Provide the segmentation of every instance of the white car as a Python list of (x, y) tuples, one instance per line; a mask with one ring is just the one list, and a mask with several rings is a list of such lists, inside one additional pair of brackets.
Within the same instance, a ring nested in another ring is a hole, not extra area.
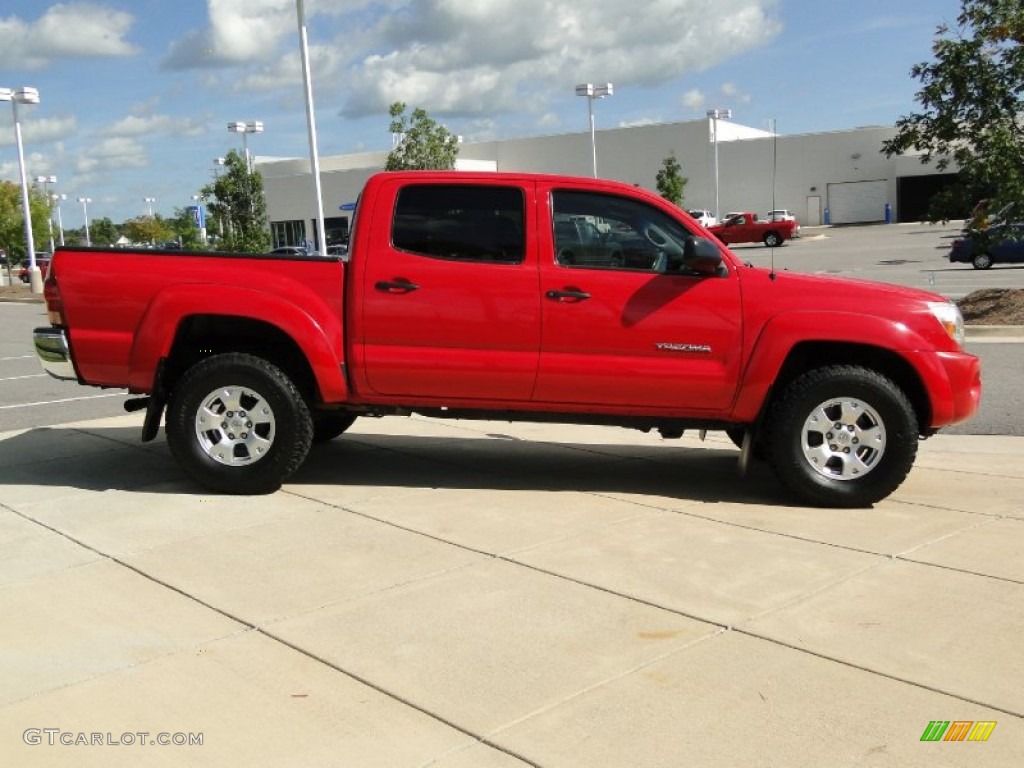
[(797, 222), (792, 235), (795, 238), (800, 236), (800, 226), (796, 216), (791, 213), (788, 209), (776, 209), (768, 212), (765, 219), (769, 221), (793, 221)]
[(708, 227), (716, 225), (718, 222), (717, 218), (707, 209), (696, 209), (692, 210), (687, 210), (688, 214), (699, 222), (703, 227)]

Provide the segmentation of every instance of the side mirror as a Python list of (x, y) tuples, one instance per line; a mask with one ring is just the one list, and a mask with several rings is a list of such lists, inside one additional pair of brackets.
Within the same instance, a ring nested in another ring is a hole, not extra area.
[(685, 243), (682, 267), (704, 275), (715, 275), (719, 273), (723, 260), (719, 249), (712, 241), (699, 237), (689, 237)]

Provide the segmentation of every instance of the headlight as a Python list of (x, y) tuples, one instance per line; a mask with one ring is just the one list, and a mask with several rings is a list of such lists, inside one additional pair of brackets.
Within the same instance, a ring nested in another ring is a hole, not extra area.
[(954, 302), (929, 302), (928, 307), (950, 337), (960, 346), (964, 345), (965, 335), (965, 327), (962, 313)]

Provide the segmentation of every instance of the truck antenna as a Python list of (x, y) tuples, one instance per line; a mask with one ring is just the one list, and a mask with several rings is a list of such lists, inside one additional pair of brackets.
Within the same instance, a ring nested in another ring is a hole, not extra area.
[[(773, 140), (773, 156), (772, 179), (772, 204), (771, 209), (774, 217), (776, 208), (776, 181), (777, 159), (777, 120), (773, 117), (771, 120)], [(775, 247), (771, 246), (771, 257), (769, 278), (773, 281), (776, 279), (776, 275), (774, 263)]]

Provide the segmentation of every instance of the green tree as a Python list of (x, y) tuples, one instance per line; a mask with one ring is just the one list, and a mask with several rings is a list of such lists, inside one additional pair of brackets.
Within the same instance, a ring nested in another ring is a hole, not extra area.
[(173, 231), (159, 215), (153, 217), (141, 216), (124, 222), (121, 227), (126, 237), (134, 243), (140, 244), (161, 242), (172, 236)]
[(270, 239), (262, 177), (257, 171), (249, 172), (245, 157), (236, 150), (231, 150), (225, 157), (224, 170), (214, 182), (205, 186), (201, 191), (207, 201), (206, 208), (223, 222), (225, 231), (220, 241), (220, 249), (237, 252), (264, 252), (270, 249)]
[[(5, 251), (11, 264), (15, 264), (27, 257), (27, 248), (22, 205), (21, 185), (4, 180), (0, 185), (0, 250)], [(36, 252), (49, 250), (49, 236), (48, 221), (50, 212), (43, 191), (34, 186), (29, 188), (29, 198), (34, 246)]]
[[(186, 207), (175, 207), (174, 212), (174, 217), (165, 221), (172, 233), (169, 239), (173, 239), (180, 243), (185, 250), (199, 250), (207, 247), (200, 241), (200, 231), (196, 226), (191, 211)], [(210, 222), (207, 221), (208, 233), (210, 230)]]
[(922, 109), (897, 119), (897, 134), (882, 145), (887, 156), (918, 152), (926, 163), (934, 160), (937, 170), (944, 170), (954, 164), (959, 169), (957, 182), (933, 198), (928, 215), (932, 221), (963, 217), (979, 198), (989, 198), (988, 210), (995, 211), (1009, 203), (1021, 204), (1024, 199), (1024, 89), (1024, 5), (1018, 0), (963, 0), (955, 29), (939, 25), (932, 48), (935, 61), (916, 64), (910, 73), (923, 84), (915, 98)]
[[(89, 222), (89, 232), (92, 245), (105, 247), (113, 244), (121, 237), (122, 232), (118, 226), (108, 217), (102, 217), (104, 218), (94, 219)], [(84, 230), (83, 228), (81, 241), (84, 245)]]
[(458, 151), (458, 138), (441, 125), (432, 120), (424, 109), (416, 108), (410, 117), (405, 114), (406, 104), (396, 101), (389, 109), (390, 122), (389, 129), (393, 136), (398, 137), (398, 141), (388, 156), (385, 169), (389, 171), (402, 170), (450, 170), (454, 169)]
[(680, 207), (684, 197), (684, 192), (688, 179), (682, 175), (682, 169), (673, 151), (663, 159), (662, 168), (656, 173), (656, 189), (662, 197)]

